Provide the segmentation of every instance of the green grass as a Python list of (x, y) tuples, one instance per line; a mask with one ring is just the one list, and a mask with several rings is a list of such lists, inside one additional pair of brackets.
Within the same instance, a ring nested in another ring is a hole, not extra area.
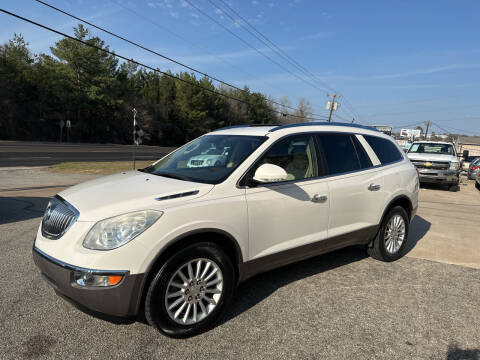
[[(53, 165), (49, 167), (49, 170), (53, 172), (62, 173), (104, 175), (111, 174), (133, 169), (133, 161), (114, 161), (112, 162), (65, 162)], [(136, 161), (136, 169), (144, 168), (152, 163), (154, 161)]]

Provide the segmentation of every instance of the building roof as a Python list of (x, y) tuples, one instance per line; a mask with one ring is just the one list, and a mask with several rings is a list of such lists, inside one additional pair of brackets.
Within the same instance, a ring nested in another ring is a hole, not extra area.
[(461, 144), (469, 144), (480, 145), (480, 136), (459, 136), (458, 143)]

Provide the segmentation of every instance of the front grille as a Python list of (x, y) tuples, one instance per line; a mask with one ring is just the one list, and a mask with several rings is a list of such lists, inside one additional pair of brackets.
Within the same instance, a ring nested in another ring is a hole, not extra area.
[[(427, 169), (444, 170), (448, 170), (451, 163), (447, 162), (438, 162), (418, 161), (413, 161), (414, 166), (420, 169)], [(432, 164), (430, 165), (424, 165), (428, 163)]]
[(190, 161), (191, 165), (198, 166), (202, 165), (203, 164), (203, 160), (192, 160)]
[(59, 239), (69, 228), (76, 220), (79, 216), (79, 212), (67, 202), (58, 196), (56, 196), (50, 200), (42, 220), (41, 230), (43, 236), (52, 239)]

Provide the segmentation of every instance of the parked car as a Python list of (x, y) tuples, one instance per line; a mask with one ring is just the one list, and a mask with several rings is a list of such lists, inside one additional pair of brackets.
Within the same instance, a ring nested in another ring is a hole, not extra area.
[[(404, 253), (407, 242), (410, 222), (417, 210), (419, 182), (416, 170), (392, 138), (366, 126), (329, 123), (303, 123), (281, 126), (240, 127), (224, 128), (199, 137), (144, 169), (103, 177), (66, 189), (51, 199), (37, 233), (33, 249), (33, 257), (45, 280), (58, 292), (94, 311), (117, 316), (134, 316), (143, 311), (149, 323), (169, 337), (187, 337), (208, 329), (224, 314), (238, 284), (258, 273), (347, 246), (363, 244), (373, 258), (388, 262), (399, 259)], [(213, 146), (217, 149), (230, 149), (220, 167), (189, 167), (190, 159), (198, 157)]]
[(228, 157), (229, 153), (229, 148), (220, 148), (212, 147), (207, 150), (203, 152), (199, 155), (190, 158), (186, 166), (192, 168), (195, 167), (215, 167), (224, 166)]
[(455, 147), (452, 143), (446, 142), (420, 141), (416, 141), (411, 146), (407, 153), (408, 157), (418, 170), (421, 183), (431, 183), (444, 184), (453, 190), (458, 186), (459, 182), (460, 163), (458, 159)]
[(467, 172), (468, 172), (469, 169), (472, 162), (478, 158), (480, 157), (476, 156), (467, 156), (465, 157), (464, 157), (461, 163), (461, 170)]
[(468, 179), (473, 180), (477, 179), (476, 178), (477, 173), (480, 171), (480, 157), (476, 157), (470, 164), (467, 174)]
[(480, 171), (478, 171), (476, 175), (475, 184), (476, 188), (480, 190)]

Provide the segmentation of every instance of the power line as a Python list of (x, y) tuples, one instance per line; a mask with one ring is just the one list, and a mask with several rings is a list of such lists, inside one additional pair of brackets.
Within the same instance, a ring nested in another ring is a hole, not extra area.
[(462, 129), (455, 128), (450, 126), (446, 126), (444, 125), (445, 127), (456, 131), (460, 131), (466, 134), (471, 133), (471, 131), (469, 131)]
[[(224, 85), (232, 88), (242, 92), (246, 92), (245, 90), (238, 87), (232, 84), (217, 78), (206, 73), (202, 71), (180, 62), (172, 58), (150, 49), (144, 46), (112, 32), (106, 29), (74, 15), (41, 0), (34, 0), (41, 4), (75, 19), (91, 26), (112, 36), (144, 50), (165, 59), (183, 67), (197, 73), (216, 81)], [(266, 98), (266, 101), (295, 111), (299, 111), (299, 109), (281, 103), (271, 99)], [(309, 112), (308, 114), (315, 116), (322, 116), (324, 115), (316, 114)]]
[(240, 90), (241, 89), (231, 84), (210, 75), (178, 61), (167, 56), (145, 47), (137, 43), (123, 37), (83, 19), (76, 16), (41, 0), (34, 0), (37, 2), (48, 7), (64, 14), (77, 20), (85, 23), (112, 36), (128, 43), (165, 59), (183, 67), (216, 81), (227, 86)]
[(189, 0), (183, 0), (203, 15), (208, 18), (233, 36), (239, 40), (247, 46), (255, 51), (276, 65), (283, 70), (287, 72), (301, 81), (306, 83), (316, 88), (316, 86), (294, 73), (278, 62), (273, 59), (241, 37), (232, 31), (214, 18), (195, 5)]
[[(147, 17), (136, 11), (130, 8), (125, 6), (116, 0), (111, 0), (109, 1), (141, 18), (161, 29), (180, 39), (201, 50), (206, 52), (213, 57), (224, 63), (229, 65), (242, 72), (250, 76), (256, 76), (242, 68), (237, 66), (218, 55), (214, 54), (207, 49), (184, 37), (161, 25)], [(270, 99), (268, 101), (277, 105), (297, 111), (298, 109), (282, 104)], [(325, 116), (323, 115), (315, 114), (310, 112), (306, 112), (310, 115), (319, 116)], [(243, 88), (239, 90), (244, 91)]]
[(436, 123), (432, 121), (431, 122), (431, 123), (441, 130), (448, 134), (452, 134), (451, 133), (450, 131), (443, 128)]
[(425, 124), (424, 120), (423, 122), (419, 122), (412, 124), (397, 126), (392, 127), (394, 128), (408, 128), (414, 126), (418, 126), (425, 125)]
[[(177, 80), (187, 84), (217, 95), (249, 105), (246, 101), (237, 98), (221, 92), (204, 87), (199, 84), (190, 82), (191, 81), (186, 80), (167, 72), (162, 71), (157, 68), (141, 63), (133, 59), (130, 59), (126, 57), (109, 50), (100, 47), (83, 40), (74, 37), (52, 28), (16, 14), (8, 11), (0, 7), (0, 11), (4, 13), (29, 23), (36, 26), (83, 44), (83, 45), (91, 47), (99, 51), (101, 51), (110, 55), (116, 57), (143, 67)], [(272, 108), (271, 111), (282, 115), (284, 114), (282, 112)], [(304, 117), (291, 114), (290, 116), (303, 119)], [(311, 118), (314, 120), (325, 120), (325, 118)]]
[[(209, 3), (228, 17), (236, 24), (237, 24), (271, 50), (278, 55), (285, 61), (307, 76), (308, 77), (312, 77), (305, 68), (299, 64), (280, 48), (260, 32), (243, 17), (223, 0), (220, 0), (233, 14), (237, 16), (246, 24), (255, 31), (253, 32), (248, 28), (244, 26), (233, 17), (224, 10), (220, 8), (211, 0), (207, 0)], [(320, 90), (328, 90), (328, 85), (325, 89), (321, 89), (314, 85), (314, 87)], [(259, 34), (260, 36), (256, 35)]]
[(140, 18), (141, 18), (155, 26), (160, 29), (166, 32), (198, 49), (207, 53), (221, 62), (230, 66), (240, 71), (247, 75), (254, 77), (253, 74), (225, 59), (220, 55), (215, 54), (206, 48), (194, 42), (164, 26), (163, 26), (149, 18), (138, 12), (130, 8), (125, 6), (116, 0), (110, 0), (110, 2), (135, 15)]
[[(237, 11), (230, 6), (225, 0), (220, 0), (224, 5), (227, 8), (234, 14), (237, 16), (248, 26), (256, 33), (266, 41), (264, 41), (254, 34), (248, 29), (244, 27), (241, 23), (239, 25), (251, 34), (260, 41), (281, 56), (285, 60), (294, 66), (298, 69), (308, 77), (314, 80), (323, 85), (324, 88), (337, 94), (337, 91), (321, 79), (316, 75), (299, 63), (292, 57), (278, 46), (254, 26)], [(359, 118), (358, 114), (353, 108), (350, 102), (344, 97), (345, 103), (354, 117)], [(229, 17), (236, 23), (238, 22), (229, 15), (212, 2), (212, 0), (208, 0), (212, 5)], [(272, 45), (275, 48), (276, 49), (272, 49)], [(271, 46), (266, 43), (267, 41)]]

